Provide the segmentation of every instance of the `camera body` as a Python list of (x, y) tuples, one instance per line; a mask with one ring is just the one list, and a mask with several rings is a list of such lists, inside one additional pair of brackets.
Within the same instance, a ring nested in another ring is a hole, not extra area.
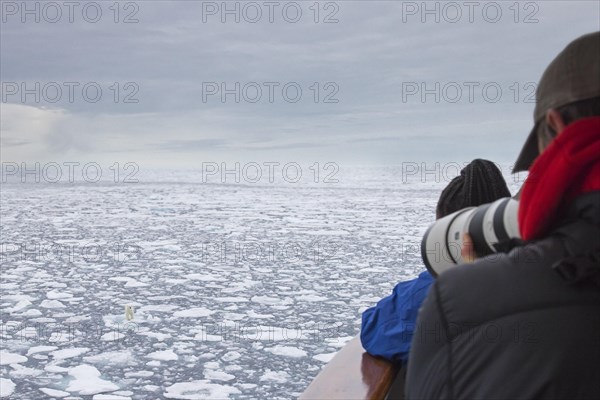
[(500, 242), (521, 237), (518, 222), (518, 201), (511, 198), (503, 198), (494, 202), (475, 207), (465, 208), (438, 220), (428, 228), (422, 240), (421, 247), (421, 254), (426, 267), (432, 275), (436, 276), (455, 265), (463, 262), (461, 251), (463, 244), (463, 235), (468, 232), (473, 242), (474, 249), (478, 256), (485, 256), (496, 252), (495, 245)]

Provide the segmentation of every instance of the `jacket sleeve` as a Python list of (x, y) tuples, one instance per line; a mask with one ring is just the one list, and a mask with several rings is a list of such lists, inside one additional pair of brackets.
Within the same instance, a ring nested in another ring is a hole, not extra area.
[(362, 315), (361, 340), (364, 349), (369, 353), (375, 356), (379, 356), (394, 362), (407, 363), (408, 356), (418, 311), (434, 279), (428, 272), (423, 272), (414, 280), (399, 283), (394, 289), (392, 294), (378, 302), (376, 306), (366, 310)]

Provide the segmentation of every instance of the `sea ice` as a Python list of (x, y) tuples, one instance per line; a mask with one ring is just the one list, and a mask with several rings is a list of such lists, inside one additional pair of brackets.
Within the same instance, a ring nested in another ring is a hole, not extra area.
[(26, 362), (28, 359), (27, 357), (14, 353), (6, 352), (4, 351), (0, 351), (0, 365), (6, 365), (22, 363)]
[(230, 303), (245, 303), (249, 300), (243, 297), (220, 297), (218, 298), (214, 298), (213, 300), (217, 302)]
[(35, 346), (28, 349), (27, 355), (31, 355), (33, 354), (47, 352), (53, 351), (58, 349), (58, 347), (54, 346)]
[(293, 302), (290, 298), (282, 299), (277, 297), (261, 296), (255, 296), (251, 298), (251, 301), (254, 302), (261, 304), (268, 305), (284, 305), (293, 303)]
[(29, 379), (32, 377), (36, 377), (44, 373), (42, 372), (44, 371), (33, 368), (24, 367), (19, 364), (11, 364), (12, 371), (9, 373), (11, 377), (18, 379)]
[(175, 305), (165, 304), (155, 304), (153, 305), (148, 305), (140, 307), (138, 311), (141, 312), (170, 312), (179, 307)]
[(239, 352), (235, 351), (230, 351), (222, 356), (221, 359), (226, 362), (228, 362), (236, 360), (240, 358), (241, 356), (241, 354)]
[(131, 397), (127, 396), (121, 396), (113, 394), (97, 394), (92, 397), (92, 400), (131, 400)]
[[(84, 191), (77, 185), (37, 185), (35, 190), (20, 185), (1, 187), (1, 202), (20, 206), (1, 208), (1, 219), (6, 226), (7, 242), (20, 242), (25, 237), (38, 237), (42, 231), (48, 240), (82, 244), (99, 243), (110, 253), (110, 243), (131, 238), (140, 249), (139, 258), (106, 257), (101, 263), (77, 261), (66, 265), (58, 260), (22, 260), (3, 265), (0, 306), (4, 328), (0, 330), (4, 353), (16, 353), (10, 361), (0, 355), (2, 377), (16, 385), (15, 394), (24, 399), (52, 398), (39, 388), (69, 393), (66, 388), (78, 380), (68, 372), (84, 362), (108, 388), (104, 395), (147, 398), (178, 398), (235, 397), (272, 399), (293, 397), (302, 392), (339, 347), (358, 334), (361, 309), (389, 294), (397, 282), (416, 276), (423, 268), (418, 251), (407, 254), (405, 244), (418, 249), (442, 187), (429, 189), (400, 182), (396, 172), (383, 181), (378, 171), (376, 180), (352, 180), (341, 187), (296, 187), (186, 184), (187, 174), (180, 184), (150, 181), (141, 185), (87, 185)], [(262, 246), (264, 257), (237, 252), (253, 242)], [(205, 243), (227, 247), (228, 254), (202, 251)], [(134, 321), (125, 320), (123, 307), (126, 303), (137, 308)], [(65, 397), (91, 400), (91, 396), (75, 391)], [(79, 354), (70, 352), (68, 347), (91, 349)], [(293, 254), (292, 248), (282, 246), (297, 244), (302, 253)], [(39, 216), (45, 222), (34, 222), (30, 216)], [(117, 385), (127, 391), (114, 392)], [(402, 260), (389, 255), (402, 254)], [(162, 351), (163, 357), (151, 358)], [(186, 381), (203, 379), (195, 384)]]
[(177, 311), (172, 315), (177, 318), (197, 318), (209, 316), (213, 314), (214, 312), (203, 307), (197, 307), (189, 309), (185, 310)]
[(11, 308), (10, 307), (7, 311), (10, 313), (18, 312), (28, 307), (33, 304), (28, 300), (21, 300)]
[(40, 388), (40, 391), (47, 395), (47, 396), (55, 398), (63, 398), (70, 395), (70, 393), (68, 392), (63, 391), (49, 388)]
[(312, 294), (307, 294), (309, 295), (302, 295), (297, 297), (296, 300), (300, 301), (311, 302), (319, 302), (327, 300), (328, 298), (324, 296), (320, 296)]
[(196, 381), (176, 383), (166, 388), (164, 395), (165, 398), (194, 400), (201, 399), (228, 399), (233, 394), (242, 394), (237, 388), (211, 383), (205, 380), (198, 380)]
[(45, 308), (51, 309), (60, 308), (64, 308), (66, 307), (63, 303), (58, 300), (43, 300), (40, 305), (40, 307)]
[(125, 336), (125, 332), (123, 332), (114, 330), (106, 333), (101, 336), (99, 340), (108, 342), (112, 341), (117, 341), (122, 340)]
[(93, 364), (110, 365), (130, 365), (135, 363), (135, 358), (131, 351), (127, 350), (122, 350), (118, 351), (112, 351), (106, 352), (91, 356), (86, 356), (82, 359), (85, 361)]
[(131, 279), (123, 286), (127, 288), (138, 287), (143, 287), (148, 286), (148, 283), (141, 282), (137, 280), (133, 279)]
[(289, 374), (287, 372), (283, 371), (273, 371), (269, 369), (267, 369), (260, 379), (261, 382), (265, 381), (269, 381), (277, 383), (283, 383), (287, 382), (290, 378)]
[(83, 364), (76, 367), (69, 369), (69, 375), (73, 376), (74, 380), (70, 381), (66, 390), (70, 392), (77, 392), (81, 395), (90, 395), (118, 390), (119, 388), (117, 385), (111, 382), (100, 378), (101, 374), (94, 366)]
[(70, 293), (57, 291), (55, 290), (50, 290), (46, 295), (47, 298), (51, 300), (55, 300), (72, 298), (74, 296)]
[(16, 386), (12, 380), (3, 378), (0, 378), (0, 397), (8, 397), (12, 395)]
[(204, 372), (204, 377), (209, 380), (212, 381), (229, 381), (235, 379), (235, 376), (222, 371), (215, 370), (211, 369), (206, 369)]
[(153, 338), (160, 342), (162, 342), (166, 339), (168, 339), (172, 337), (172, 335), (166, 333), (154, 332), (139, 332), (139, 335), (141, 335)]
[(54, 357), (55, 360), (60, 360), (79, 356), (80, 355), (89, 351), (91, 350), (88, 348), (66, 348), (68, 349), (57, 350), (50, 353), (48, 354), (53, 357)]
[(150, 358), (155, 360), (166, 361), (171, 361), (176, 360), (179, 358), (177, 354), (172, 351), (174, 350), (165, 350), (161, 351), (158, 351), (150, 353), (145, 357)]
[(225, 279), (221, 277), (204, 274), (194, 273), (196, 274), (186, 274), (185, 277), (189, 279), (197, 281), (210, 282), (218, 282), (225, 281)]
[(273, 315), (269, 314), (260, 314), (255, 312), (254, 310), (250, 309), (250, 310), (246, 312), (246, 314), (249, 318), (256, 319), (269, 319), (273, 318)]
[(38, 317), (42, 315), (43, 315), (42, 312), (36, 309), (29, 309), (27, 310), (21, 314), (22, 316), (31, 317)]
[(127, 397), (128, 396), (133, 396), (134, 394), (134, 392), (126, 390), (119, 390), (121, 391), (116, 391), (112, 393), (114, 395)]
[(135, 378), (140, 377), (150, 377), (154, 375), (154, 372), (150, 371), (137, 371), (133, 372), (126, 372), (125, 375), (127, 377)]
[(51, 373), (65, 373), (69, 371), (69, 368), (63, 367), (59, 365), (63, 360), (58, 361), (60, 362), (52, 362), (48, 364), (44, 367), (44, 370)]
[(307, 356), (306, 352), (296, 347), (286, 346), (282, 346), (278, 345), (273, 347), (264, 349), (274, 354), (289, 357), (295, 358), (299, 358)]

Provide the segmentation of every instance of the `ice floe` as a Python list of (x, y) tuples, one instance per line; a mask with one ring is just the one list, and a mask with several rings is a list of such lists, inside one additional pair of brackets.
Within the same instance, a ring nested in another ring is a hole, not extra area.
[(241, 355), (239, 352), (235, 351), (230, 351), (222, 356), (221, 359), (226, 362), (230, 362), (238, 359), (242, 356)]
[(32, 305), (32, 302), (28, 300), (20, 300), (12, 307), (7, 310), (10, 313), (18, 312), (23, 310), (28, 307)]
[(196, 307), (194, 308), (173, 312), (173, 316), (177, 318), (199, 318), (209, 316), (215, 312), (203, 307)]
[(49, 290), (51, 291), (47, 292), (46, 297), (51, 300), (56, 300), (72, 298), (73, 294), (67, 292), (63, 292), (55, 290)]
[(69, 373), (74, 379), (70, 381), (65, 391), (76, 392), (81, 395), (91, 395), (118, 390), (119, 386), (109, 381), (100, 378), (101, 374), (94, 366), (83, 364), (69, 369)]
[(89, 363), (103, 365), (118, 365), (122, 366), (129, 365), (135, 365), (135, 357), (130, 350), (121, 350), (117, 351), (111, 351), (89, 356), (82, 357), (84, 361)]
[(274, 354), (287, 357), (296, 358), (306, 357), (307, 355), (306, 351), (300, 349), (296, 347), (286, 346), (282, 346), (278, 345), (273, 347), (265, 349), (265, 350)]
[(13, 393), (15, 389), (16, 385), (15, 384), (12, 380), (4, 378), (0, 378), (0, 397), (10, 397)]
[(172, 361), (176, 360), (180, 357), (179, 356), (171, 350), (165, 350), (161, 351), (158, 351), (150, 353), (145, 357), (150, 358), (155, 360), (166, 361)]
[(21, 366), (20, 364), (12, 364), (9, 366), (13, 369), (9, 373), (12, 378), (19, 379), (31, 379), (32, 377), (36, 377), (41, 375), (45, 372), (42, 370), (38, 370), (38, 369)]
[(57, 360), (61, 360), (80, 356), (80, 355), (90, 351), (90, 349), (88, 348), (66, 348), (68, 349), (63, 349), (54, 351), (48, 354), (51, 356), (55, 359)]
[(285, 383), (290, 379), (290, 375), (287, 372), (283, 371), (273, 371), (269, 369), (267, 369), (260, 378), (261, 383), (265, 381), (270, 382), (281, 383)]
[(14, 353), (6, 352), (4, 351), (0, 351), (0, 365), (6, 365), (22, 363), (26, 362), (28, 359), (27, 357)]
[(66, 307), (61, 301), (57, 300), (43, 300), (40, 305), (40, 307), (44, 308), (53, 309), (60, 308), (64, 308)]
[(187, 399), (191, 400), (204, 399), (229, 399), (231, 395), (237, 394), (241, 394), (240, 390), (234, 387), (216, 384), (206, 380), (198, 380), (196, 381), (176, 383), (166, 388), (164, 395), (165, 398), (174, 399)]
[(209, 369), (204, 370), (204, 377), (209, 380), (212, 381), (229, 381), (235, 379), (235, 376), (222, 371)]
[(40, 391), (50, 397), (57, 398), (63, 398), (71, 395), (69, 394), (71, 393), (63, 391), (49, 388), (40, 388)]
[(123, 396), (112, 394), (97, 394), (92, 397), (92, 400), (131, 400), (131, 396)]
[(58, 347), (54, 346), (33, 346), (35, 347), (30, 347), (27, 352), (27, 355), (30, 355), (38, 353), (43, 353), (53, 351), (58, 349)]

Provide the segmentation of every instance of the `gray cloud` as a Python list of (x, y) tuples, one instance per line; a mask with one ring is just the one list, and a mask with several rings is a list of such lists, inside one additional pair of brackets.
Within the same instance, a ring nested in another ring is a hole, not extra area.
[(195, 151), (205, 149), (227, 147), (229, 143), (228, 141), (220, 139), (205, 139), (201, 140), (170, 140), (160, 144), (155, 145), (156, 148), (165, 151), (184, 151), (182, 152)]
[[(397, 162), (403, 157), (428, 158), (484, 156), (512, 161), (530, 127), (533, 104), (523, 101), (529, 92), (523, 85), (537, 81), (545, 66), (564, 45), (581, 34), (598, 29), (599, 12), (595, 2), (574, 1), (537, 2), (536, 23), (522, 23), (529, 10), (521, 9), (516, 24), (507, 3), (502, 3), (503, 16), (498, 23), (487, 23), (478, 12), (474, 22), (421, 22), (419, 15), (402, 20), (402, 8), (408, 2), (337, 2), (339, 23), (314, 23), (310, 2), (301, 2), (304, 17), (297, 24), (287, 23), (276, 13), (275, 23), (221, 23), (217, 15), (202, 23), (202, 1), (153, 2), (138, 2), (137, 24), (114, 23), (107, 6), (102, 20), (94, 25), (77, 18), (76, 23), (22, 23), (11, 16), (2, 26), (1, 81), (21, 83), (79, 82), (74, 101), (69, 101), (65, 92), (57, 103), (26, 101), (29, 111), (10, 112), (5, 106), (23, 105), (17, 95), (2, 104), (3, 157), (22, 158), (42, 157), (46, 153), (110, 157), (111, 152), (137, 160), (160, 163), (153, 151), (173, 152), (173, 158), (185, 165), (203, 157), (247, 158), (277, 155), (290, 158), (346, 159), (352, 162)], [(431, 88), (453, 82), (479, 82), (479, 87), (472, 102), (464, 95), (456, 104), (428, 95), (423, 102), (419, 94), (403, 99), (403, 85), (413, 82)], [(203, 82), (225, 83), (230, 86), (255, 82), (263, 89), (261, 101), (254, 103), (216, 95), (203, 100)], [(480, 87), (492, 81), (504, 90), (498, 102), (485, 101)], [(80, 88), (92, 82), (102, 88), (102, 98), (94, 103), (84, 100)], [(285, 100), (280, 89), (289, 82), (302, 88), (302, 99), (295, 103)], [(264, 82), (278, 82), (274, 101), (270, 103)], [(14, 119), (34, 115), (39, 124), (33, 126)], [(321, 21), (330, 10), (320, 9)], [(323, 102), (329, 94), (337, 103)], [(138, 102), (125, 102), (127, 95)], [(39, 109), (55, 110), (53, 115)]]
[(7, 137), (2, 137), (0, 140), (1, 145), (4, 147), (10, 147), (21, 146), (26, 145), (30, 143), (30, 141), (19, 139)]

